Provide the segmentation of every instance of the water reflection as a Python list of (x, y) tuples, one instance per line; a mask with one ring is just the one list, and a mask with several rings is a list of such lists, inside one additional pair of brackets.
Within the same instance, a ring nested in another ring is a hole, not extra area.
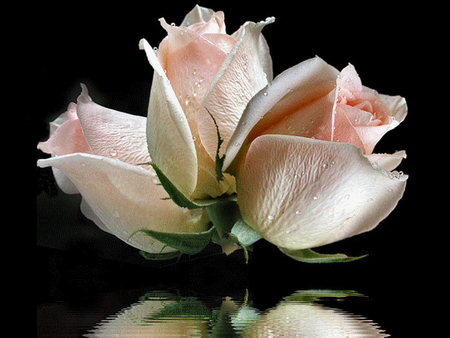
[(107, 318), (98, 324), (85, 337), (97, 338), (116, 337), (321, 337), (388, 337), (373, 321), (357, 314), (342, 310), (332, 300), (343, 300), (349, 297), (361, 297), (362, 295), (352, 291), (304, 290), (296, 292), (280, 301), (276, 306), (265, 311), (261, 311), (253, 307), (246, 297), (243, 301), (236, 301), (229, 297), (225, 297), (219, 304), (207, 306), (204, 301), (196, 297), (183, 297), (175, 294), (163, 292), (152, 292), (147, 294), (136, 303)]

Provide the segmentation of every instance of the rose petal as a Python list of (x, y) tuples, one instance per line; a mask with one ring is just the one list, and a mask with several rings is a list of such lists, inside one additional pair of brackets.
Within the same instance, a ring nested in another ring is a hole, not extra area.
[[(394, 128), (405, 118), (407, 109), (405, 100), (399, 96), (390, 96), (378, 94), (376, 91), (363, 86), (354, 66), (350, 64), (342, 70), (337, 79), (336, 102), (333, 115), (336, 119), (332, 121), (333, 129), (332, 141), (345, 142), (355, 145), (363, 149), (364, 154), (371, 154), (375, 146), (385, 133)], [(347, 120), (353, 127), (338, 125)]]
[(161, 186), (157, 185), (159, 182), (154, 172), (116, 160), (95, 155), (78, 153), (39, 160), (37, 164), (41, 167), (52, 166), (58, 168), (71, 180), (83, 197), (84, 201), (89, 207), (84, 206), (82, 211), (102, 228), (106, 227), (114, 235), (131, 245), (147, 252), (158, 253), (164, 248), (163, 244), (139, 233), (131, 236), (135, 231), (142, 228), (165, 232), (200, 232), (207, 229), (208, 218), (204, 216), (202, 209), (190, 210), (178, 207), (171, 200), (162, 200), (168, 195)]
[(54, 121), (50, 125), (50, 138), (45, 142), (38, 143), (38, 149), (39, 149), (46, 153), (56, 155), (63, 155), (78, 152), (91, 153), (90, 149), (83, 134), (79, 121), (76, 114), (76, 104), (72, 103), (68, 106), (67, 112), (63, 113)]
[(406, 158), (406, 152), (404, 151), (398, 151), (393, 154), (374, 154), (366, 155), (366, 156), (370, 162), (376, 162), (379, 166), (385, 170), (390, 171), (394, 170), (401, 162), (401, 160)]
[(218, 71), (210, 86), (199, 112), (199, 132), (202, 143), (210, 156), (214, 159), (216, 155), (218, 141), (216, 127), (209, 113), (213, 115), (217, 123), (221, 137), (224, 141), (221, 148), (220, 155), (224, 153), (230, 139), (249, 100), (271, 80), (272, 74), (271, 60), (267, 44), (261, 33), (262, 29), (274, 19), (258, 23), (248, 22), (243, 25), (236, 36), (238, 40)]
[(211, 18), (214, 13), (215, 12), (211, 9), (210, 9), (196, 5), (185, 17), (182, 23), (181, 24), (182, 27), (187, 27), (197, 23), (201, 23), (208, 22)]
[(230, 165), (241, 148), (247, 138), (251, 139), (260, 135), (267, 129), (286, 115), (286, 112), (295, 112), (311, 102), (327, 95), (334, 87), (336, 78), (339, 73), (335, 68), (329, 65), (320, 58), (316, 57), (305, 61), (285, 71), (279, 75), (270, 83), (252, 98), (248, 104), (231, 138), (226, 151), (226, 156), (224, 166), (224, 170)]
[(407, 175), (391, 174), (372, 163), (364, 157), (360, 149), (350, 144), (315, 140), (295, 136), (265, 135), (254, 140), (250, 146), (247, 156), (240, 167), (237, 184), (238, 190), (238, 202), (243, 219), (266, 239), (277, 246), (292, 250), (311, 248), (334, 242), (372, 229), (392, 211), (401, 197), (405, 188)]
[(197, 158), (192, 135), (188, 122), (166, 75), (152, 48), (144, 38), (140, 42), (140, 48), (145, 50), (149, 61), (155, 70), (150, 95), (149, 111), (147, 119), (147, 142), (151, 158), (170, 180), (174, 184), (186, 195), (190, 195), (195, 188), (197, 179)]
[[(94, 154), (106, 157), (115, 158), (127, 163), (134, 164), (145, 163), (151, 161), (147, 146), (146, 137), (146, 118), (140, 116), (132, 115), (103, 107), (92, 101), (88, 94), (86, 86), (82, 84), (82, 93), (78, 98), (77, 113), (83, 133), (92, 152)], [(79, 151), (72, 151), (68, 153), (74, 153)]]

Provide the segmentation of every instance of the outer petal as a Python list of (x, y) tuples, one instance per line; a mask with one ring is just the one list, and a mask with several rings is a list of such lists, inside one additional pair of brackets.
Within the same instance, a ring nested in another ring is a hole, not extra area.
[(210, 9), (196, 5), (185, 17), (181, 25), (181, 26), (186, 27), (197, 23), (201, 23), (208, 22), (211, 18), (214, 13), (215, 12), (211, 9)]
[(204, 146), (211, 158), (215, 158), (217, 147), (217, 131), (209, 112), (213, 115), (218, 125), (221, 137), (224, 141), (221, 150), (221, 154), (225, 152), (226, 147), (232, 135), (247, 104), (254, 95), (271, 81), (272, 75), (272, 64), (267, 44), (261, 33), (262, 28), (275, 20), (270, 18), (265, 21), (258, 23), (248, 22), (235, 34), (238, 39), (233, 49), (226, 58), (211, 84), (199, 112), (199, 133)]
[(372, 229), (392, 211), (401, 197), (405, 188), (407, 176), (396, 173), (389, 173), (376, 164), (373, 164), (362, 155), (361, 149), (349, 144), (315, 140), (294, 136), (264, 135), (254, 140), (249, 149), (245, 161), (240, 167), (238, 179), (238, 202), (244, 221), (255, 229), (267, 240), (278, 246), (293, 250), (311, 248), (334, 242)]
[(316, 57), (305, 61), (283, 72), (251, 99), (247, 106), (231, 139), (227, 148), (224, 166), (224, 170), (230, 165), (248, 137), (250, 141), (254, 138), (264, 133), (264, 131), (285, 117), (288, 112), (293, 113), (315, 100), (322, 98), (333, 90), (338, 72), (335, 68), (329, 65), (320, 58)]
[(366, 156), (370, 162), (376, 162), (379, 166), (385, 170), (390, 171), (394, 170), (397, 166), (401, 163), (402, 159), (406, 158), (407, 156), (405, 151), (398, 151), (393, 154), (376, 154), (366, 155)]
[(46, 153), (56, 155), (63, 155), (78, 152), (90, 153), (91, 152), (82, 131), (79, 120), (76, 114), (77, 105), (71, 102), (68, 107), (67, 112), (63, 113), (54, 121), (50, 125), (50, 138), (45, 142), (38, 143), (38, 149), (39, 149)]
[[(231, 37), (225, 34), (200, 34), (189, 27), (187, 28), (168, 25), (162, 18), (161, 23), (168, 33), (168, 36), (160, 45), (158, 52), (158, 58), (165, 70), (171, 85), (188, 120), (193, 136), (197, 136), (198, 112), (202, 102), (214, 78), (236, 41)], [(215, 38), (213, 44), (207, 37)], [(225, 51), (218, 47), (225, 46)], [(212, 19), (209, 21), (216, 21)]]
[(146, 40), (142, 39), (140, 42), (140, 48), (145, 50), (149, 61), (155, 70), (151, 89), (148, 115), (147, 120), (147, 139), (149, 152), (152, 159), (156, 164), (173, 183), (182, 191), (187, 195), (191, 194), (196, 186), (197, 176), (197, 157), (191, 131), (187, 120), (170, 83), (153, 50)]
[(337, 118), (333, 123), (332, 131), (336, 131), (332, 136), (331, 140), (350, 143), (362, 148), (365, 154), (371, 154), (375, 146), (385, 133), (394, 128), (405, 118), (407, 112), (407, 108), (405, 99), (399, 96), (380, 95), (374, 90), (363, 86), (359, 77), (354, 67), (350, 64), (342, 70), (336, 82), (337, 86), (336, 95), (336, 103), (333, 116)]
[[(126, 163), (135, 164), (149, 162), (150, 158), (147, 146), (146, 135), (146, 118), (121, 112), (103, 107), (92, 101), (88, 94), (87, 88), (82, 84), (82, 92), (78, 99), (76, 110), (84, 136), (93, 154), (107, 157), (116, 158)], [(68, 153), (74, 153), (80, 151), (72, 151)]]
[(74, 154), (54, 157), (49, 159), (39, 160), (38, 165), (42, 167), (52, 166), (58, 168), (71, 180), (83, 197), (84, 202), (83, 210), (89, 218), (95, 221), (100, 228), (104, 228), (122, 240), (135, 247), (151, 253), (159, 253), (164, 248), (163, 244), (139, 233), (131, 236), (138, 229), (145, 228), (165, 232), (200, 232), (207, 229), (208, 218), (204, 216), (202, 209), (189, 210), (178, 207), (171, 200), (161, 200), (168, 196), (163, 188), (157, 184), (158, 180), (154, 172), (113, 159), (87, 154)]

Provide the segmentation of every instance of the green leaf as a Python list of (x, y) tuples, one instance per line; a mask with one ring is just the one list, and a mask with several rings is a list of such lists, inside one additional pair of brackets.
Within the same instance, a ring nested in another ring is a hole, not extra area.
[(294, 250), (290, 250), (282, 248), (279, 248), (283, 253), (292, 258), (298, 261), (308, 263), (339, 263), (348, 262), (360, 259), (367, 256), (367, 255), (356, 257), (350, 257), (344, 254), (323, 254), (317, 253), (310, 249)]
[(145, 252), (145, 251), (142, 250), (138, 253), (146, 259), (149, 260), (169, 260), (177, 258), (180, 259), (182, 255), (182, 253), (178, 252), (178, 251), (166, 253), (160, 253), (158, 254)]
[(213, 121), (216, 128), (217, 135), (218, 139), (218, 143), (216, 152), (215, 167), (216, 176), (217, 182), (220, 182), (223, 178), (223, 174), (222, 170), (225, 158), (225, 154), (221, 157), (219, 156), (220, 150), (220, 148), (223, 142), (223, 140), (221, 137), (217, 122), (216, 121), (214, 117), (207, 108), (205, 108), (208, 113), (211, 117)]
[(153, 167), (156, 173), (161, 184), (168, 194), (170, 199), (176, 204), (181, 207), (192, 209), (200, 208), (209, 206), (214, 204), (220, 201), (231, 200), (236, 200), (236, 194), (228, 195), (214, 199), (196, 200), (191, 200), (180, 191), (164, 174), (157, 166), (156, 164), (151, 162), (147, 163), (142, 163)]
[(139, 229), (134, 233), (141, 232), (163, 243), (164, 244), (177, 250), (183, 254), (193, 255), (198, 253), (202, 251), (209, 243), (215, 231), (217, 230), (213, 227), (207, 231), (198, 233), (168, 233), (162, 232), (146, 229)]

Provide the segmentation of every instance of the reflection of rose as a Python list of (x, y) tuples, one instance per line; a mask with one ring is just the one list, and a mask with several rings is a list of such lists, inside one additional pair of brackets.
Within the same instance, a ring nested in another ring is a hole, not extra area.
[(328, 297), (346, 297), (345, 292), (333, 291), (328, 292), (324, 291), (300, 291), (295, 294), (287, 298), (261, 316), (256, 324), (247, 327), (242, 337), (306, 337), (311, 338), (344, 337), (348, 338), (353, 337), (387, 337), (372, 321), (360, 316), (334, 308), (323, 306), (314, 302), (318, 297), (325, 299)]
[(244, 332), (243, 337), (301, 337), (322, 338), (331, 337), (335, 338), (342, 337), (387, 337), (373, 323), (362, 317), (336, 309), (320, 306), (322, 305), (303, 303), (288, 303), (279, 305), (263, 315), (256, 325), (250, 327)]
[[(196, 315), (188, 312), (180, 313), (178, 309), (182, 309), (182, 302), (176, 296), (168, 294), (162, 297), (155, 296), (132, 305), (97, 325), (90, 333), (84, 336), (91, 338), (130, 337), (207, 337), (209, 330), (209, 319), (203, 315)], [(174, 312), (170, 312), (171, 307), (175, 309)], [(189, 306), (195, 306), (192, 302)]]
[(212, 309), (206, 307), (204, 303), (195, 298), (184, 298), (169, 294), (160, 295), (156, 294), (148, 296), (143, 300), (123, 310), (98, 324), (86, 337), (95, 338), (118, 337), (238, 337), (310, 337), (315, 338), (338, 337), (387, 337), (371, 320), (337, 309), (323, 306), (316, 303), (319, 299), (338, 298), (361, 295), (347, 291), (336, 291), (310, 290), (308, 291), (299, 291), (281, 301), (277, 306), (263, 313), (245, 303), (237, 302), (228, 297), (224, 298), (220, 307)]

